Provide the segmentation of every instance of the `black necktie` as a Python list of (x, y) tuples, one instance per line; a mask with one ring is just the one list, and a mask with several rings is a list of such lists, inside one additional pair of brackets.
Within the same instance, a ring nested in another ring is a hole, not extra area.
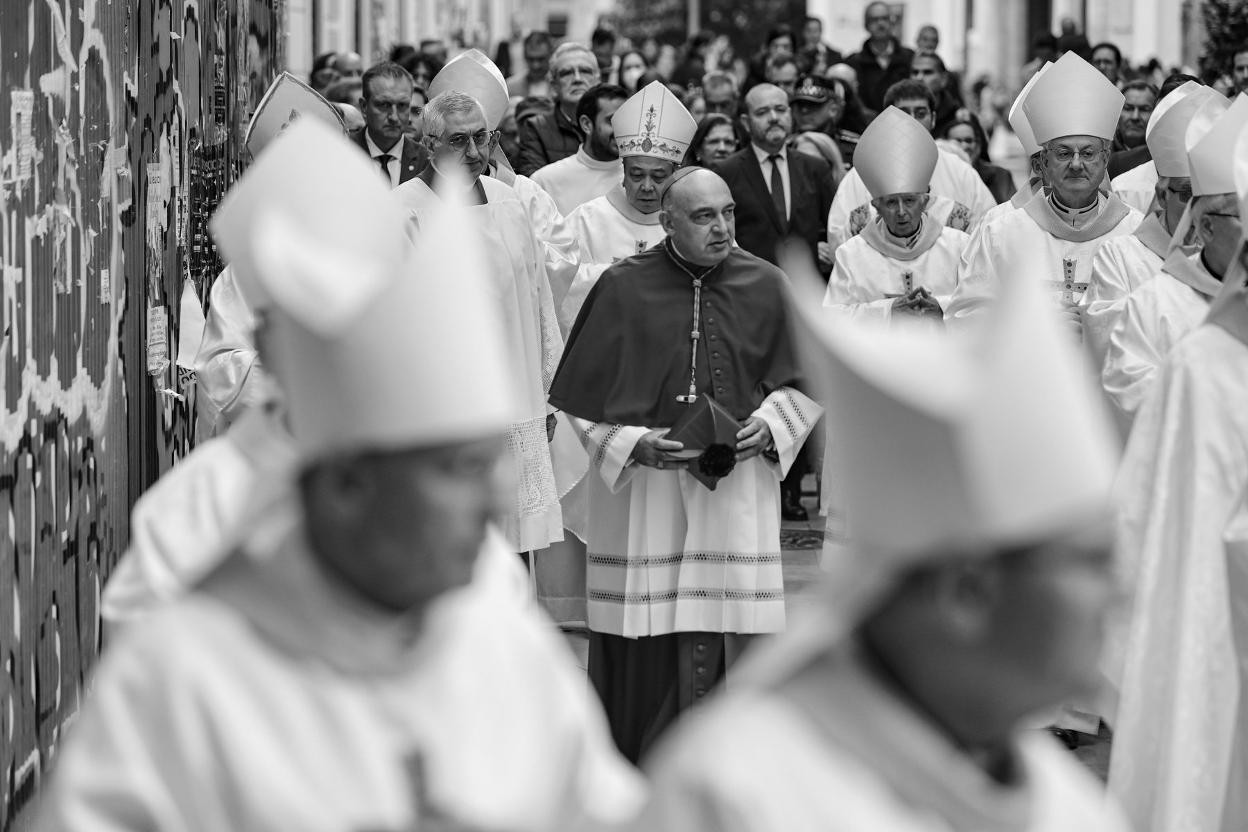
[(787, 214), (784, 184), (779, 165), (781, 158), (780, 154), (772, 154), (768, 158), (771, 164), (770, 188), (777, 215), (783, 226), (787, 221)]
[(389, 169), (389, 163), (395, 158), (389, 154), (383, 154), (376, 157), (378, 163), (381, 171), (387, 182), (391, 182), (391, 177)]

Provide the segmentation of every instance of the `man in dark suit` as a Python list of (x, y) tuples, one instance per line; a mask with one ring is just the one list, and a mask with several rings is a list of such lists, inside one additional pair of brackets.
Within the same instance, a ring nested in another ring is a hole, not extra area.
[(406, 135), (409, 123), (414, 86), (410, 74), (396, 63), (382, 62), (371, 67), (363, 74), (363, 84), (359, 107), (365, 118), (365, 128), (350, 133), (350, 138), (372, 158), (377, 166), (379, 174), (388, 178), (392, 188), (415, 177), (426, 165), (428, 157), (426, 148)]
[[(825, 276), (830, 273), (833, 261), (831, 248), (826, 239), (826, 222), (837, 187), (831, 167), (821, 159), (788, 150), (787, 143), (793, 129), (788, 97), (779, 87), (763, 83), (750, 90), (744, 100), (745, 110), (741, 120), (751, 139), (748, 145), (713, 168), (727, 183), (735, 200), (736, 242), (741, 248), (773, 264), (777, 263), (777, 248), (782, 240), (795, 236), (807, 244)], [(800, 504), (800, 481), (806, 470), (805, 460), (800, 459), (792, 467), (782, 486), (782, 511), (785, 519), (797, 520), (806, 519), (806, 513)]]

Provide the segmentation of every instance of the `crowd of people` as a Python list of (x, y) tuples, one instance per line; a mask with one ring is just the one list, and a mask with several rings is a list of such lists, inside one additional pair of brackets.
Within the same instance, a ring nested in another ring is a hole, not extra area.
[[(266, 93), (247, 131), (253, 162), (216, 211), (211, 230), (228, 268), (216, 279), (196, 364), (199, 408), (213, 434), (136, 504), (130, 546), (101, 592), (110, 641), (81, 715), (69, 729), (38, 818), (44, 829), (917, 830), (1241, 831), (1248, 823), (1248, 723), (1241, 714), (1248, 639), (1248, 254), (1240, 208), (1248, 209), (1248, 94), (1231, 97), (1189, 75), (1128, 79), (1119, 50), (1066, 36), (1038, 55), (1001, 116), (1030, 165), (1020, 180), (988, 161), (989, 133), (936, 52), (940, 34), (924, 26), (913, 50), (899, 43), (887, 3), (867, 5), (863, 50), (846, 58), (823, 43), (820, 20), (773, 31), (756, 61), (737, 61), (719, 39), (695, 35), (682, 60), (661, 68), (656, 43), (629, 51), (603, 30), (586, 45), (529, 33), (516, 71), (509, 56), (421, 43), (367, 68), (351, 53), (319, 59), (308, 83), (283, 73)], [(825, 573), (799, 616), (786, 598), (781, 523), (823, 515)], [(1113, 733), (1107, 789), (1067, 750)], [(579, 668), (563, 633), (588, 633), (588, 668)], [(1248, 48), (1235, 57), (1235, 80), (1248, 84)]]

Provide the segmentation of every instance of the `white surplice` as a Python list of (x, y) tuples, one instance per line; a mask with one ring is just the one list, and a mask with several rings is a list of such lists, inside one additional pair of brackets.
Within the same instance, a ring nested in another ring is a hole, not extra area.
[(909, 285), (927, 289), (944, 308), (956, 286), (960, 259), (970, 238), (966, 233), (950, 228), (942, 228), (938, 239), (931, 247), (911, 260), (900, 260), (889, 257), (874, 248), (859, 234), (837, 249), (835, 256), (835, 267), (830, 277), (824, 305), (847, 317), (863, 320), (890, 320), (895, 298), (908, 292), (906, 275), (910, 274)]
[(1248, 345), (1218, 325), (1205, 322), (1174, 347), (1158, 375), (1153, 393), (1138, 414), (1119, 477), (1119, 548), (1129, 604), (1122, 652), (1109, 652), (1106, 673), (1119, 684), (1119, 701), (1109, 775), (1109, 790), (1121, 800), (1137, 832), (1237, 832), (1248, 828), (1248, 645), (1248, 405)]
[(1175, 264), (1168, 262), (1156, 277), (1131, 292), (1110, 338), (1101, 373), (1102, 386), (1126, 422), (1130, 422), (1151, 390), (1158, 370), (1175, 344), (1202, 323), (1209, 312), (1210, 302), (1220, 289), (1220, 281), (1205, 269), (1199, 253), (1185, 257), (1179, 251), (1175, 256), (1186, 269), (1181, 279)]
[[(508, 431), (507, 452), (516, 472), (515, 502), (504, 520), (504, 533), (518, 551), (539, 550), (563, 538), (561, 512), (546, 429), (546, 398), (563, 346), (546, 268), (546, 256), (524, 202), (513, 188), (487, 176), (477, 179), (485, 193), (486, 204), (468, 208), (484, 240), (484, 252), (504, 318), (509, 353), (514, 363), (521, 417)], [(411, 212), (418, 228), (425, 225), (442, 200), (422, 179), (412, 179), (392, 191)]]
[(559, 319), (565, 333), (570, 330), (590, 290), (604, 271), (615, 262), (641, 252), (662, 241), (666, 235), (659, 221), (659, 213), (643, 214), (628, 204), (622, 185), (617, 184), (610, 192), (586, 203), (569, 214), (567, 221), (580, 247), (580, 266), (560, 306)]
[(437, 599), (423, 616), (388, 613), (370, 605), (323, 572), (308, 551), (299, 511), (293, 499), (270, 512), (257, 534), (194, 590), (123, 633), (105, 655), (82, 713), (69, 730), (39, 816), (40, 828), (63, 830), (150, 829), (174, 832), (245, 830), (514, 830), (581, 829), (631, 816), (642, 797), (638, 778), (613, 747), (600, 710), (570, 652), (549, 620), (496, 576), (519, 563), (506, 541), (493, 534), (482, 549), (472, 583)]
[(259, 362), (254, 341), (255, 315), (250, 303), (240, 289), (232, 269), (227, 266), (213, 283), (209, 297), (209, 308), (200, 345), (194, 361), (197, 383), (197, 400), (205, 412), (204, 419), (211, 435), (221, 432), (248, 410), (260, 404), (268, 397), (272, 382)]
[(835, 658), (762, 688), (731, 689), (691, 715), (655, 750), (646, 767), (652, 786), (651, 800), (632, 829), (692, 832), (956, 832), (1129, 832), (1120, 810), (1106, 801), (1100, 784), (1066, 751), (1038, 731), (1017, 736), (1012, 749), (1020, 774), (1016, 786), (997, 783), (922, 716), (842, 649)]
[[(1144, 218), (1138, 211), (1130, 210), (1104, 234), (1089, 240), (1075, 241), (1060, 238), (1041, 227), (1032, 217), (1026, 208), (1005, 212), (978, 229), (964, 253), (957, 286), (946, 310), (946, 320), (960, 320), (979, 314), (995, 297), (1002, 280), (1012, 279), (1024, 262), (1033, 270), (1036, 263), (1042, 264), (1055, 301), (1069, 309), (1079, 304), (1090, 281), (1093, 258), (1102, 243), (1115, 237), (1130, 234)], [(1048, 199), (1044, 194), (1038, 194), (1032, 201)]]
[(587, 154), (582, 146), (574, 155), (546, 165), (534, 172), (532, 181), (549, 193), (554, 200), (559, 211), (566, 216), (580, 206), (603, 195), (623, 181), (623, 163), (620, 158), (604, 161), (595, 160)]
[[(943, 197), (969, 209), (969, 230), (974, 228), (981, 220), (986, 212), (997, 204), (975, 169), (951, 152), (941, 149), (930, 183), (930, 193), (934, 196)], [(851, 169), (838, 186), (827, 220), (828, 240), (835, 249), (851, 237), (852, 214), (862, 206), (867, 206), (864, 210), (874, 215), (874, 208), (870, 206), (871, 196), (856, 170)]]
[(1156, 213), (1145, 216), (1132, 234), (1115, 237), (1104, 242), (1093, 257), (1091, 276), (1082, 300), (1082, 316), (1085, 337), (1095, 366), (1100, 366), (1104, 361), (1110, 335), (1122, 313), (1128, 295), (1138, 287), (1151, 280), (1162, 269), (1171, 237)]
[(781, 387), (768, 396), (751, 416), (763, 419), (770, 429), (779, 462), (758, 455), (741, 463), (711, 491), (683, 470), (661, 470), (640, 466), (629, 458), (639, 439), (651, 429), (644, 426), (623, 426), (573, 419), (592, 460), (586, 481), (589, 501), (587, 599), (590, 630), (628, 637), (652, 636), (694, 631), (749, 634), (780, 632), (785, 624), (784, 585), (780, 549), (780, 483), (823, 409), (796, 389)]
[(1151, 159), (1144, 163), (1120, 174), (1112, 179), (1110, 185), (1113, 192), (1129, 206), (1143, 213), (1149, 213), (1155, 197), (1155, 189), (1159, 179), (1155, 164)]

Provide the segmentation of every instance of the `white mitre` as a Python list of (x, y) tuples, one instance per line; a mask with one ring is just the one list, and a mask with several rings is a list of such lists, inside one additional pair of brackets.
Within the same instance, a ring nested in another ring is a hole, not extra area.
[(488, 131), (496, 130), (506, 114), (509, 102), (506, 81), (498, 67), (480, 50), (469, 49), (447, 62), (428, 85), (427, 93), (430, 100), (444, 92), (453, 90), (469, 95), (480, 104), (484, 112)]
[(500, 435), (515, 418), (516, 408), (501, 318), (480, 253), (482, 245), (467, 212), (451, 204), (421, 231), (413, 244), (408, 214), (355, 145), (317, 123), (305, 119), (275, 140), (282, 153), (265, 154), (229, 192), (211, 223), (214, 237), (242, 281), (253, 282), (264, 301), (266, 359), (288, 398), (292, 431), (304, 460), (366, 450), (397, 450)]
[(258, 157), (261, 151), (287, 127), (301, 117), (314, 118), (341, 132), (345, 130), (343, 118), (338, 109), (305, 83), (288, 72), (282, 72), (277, 76), (264, 95), (253, 114), (246, 131), (245, 144), (253, 158)]
[(893, 194), (926, 193), (940, 153), (935, 142), (926, 128), (915, 119), (891, 104), (873, 120), (863, 132), (854, 155), (854, 166), (873, 199)]
[[(1248, 345), (1248, 272), (1242, 265), (1244, 250), (1248, 243), (1241, 231), (1241, 238), (1236, 253), (1222, 282), (1222, 289), (1211, 305), (1208, 322), (1222, 327)], [(1248, 217), (1248, 127), (1239, 132), (1233, 150), (1234, 162), (1233, 169), (1235, 188), (1241, 217)]]
[(1025, 154), (1029, 157), (1039, 152), (1042, 148), (1036, 141), (1031, 127), (1023, 110), (1022, 105), (1030, 91), (1039, 79), (1052, 64), (1046, 61), (1029, 79), (1016, 98), (1010, 108), (1007, 119), (1012, 129), (1022, 144)]
[(1073, 52), (1067, 52), (1038, 79), (1023, 102), (1022, 107), (1038, 145), (1042, 145), (1064, 136), (1086, 135), (1111, 140), (1115, 135), (1125, 98), (1122, 92), (1092, 65)]
[(1150, 117), (1146, 130), (1146, 142), (1159, 177), (1186, 177), (1190, 176), (1187, 153), (1186, 135), (1189, 124), (1196, 113), (1210, 96), (1219, 95), (1211, 88), (1193, 81), (1189, 81), (1176, 88), (1158, 104)]
[(697, 123), (681, 101), (661, 82), (655, 80), (632, 96), (617, 109), (612, 118), (616, 143), (621, 157), (646, 156), (673, 162), (679, 165), (685, 157), (697, 128)]
[(1200, 139), (1189, 146), (1188, 157), (1193, 197), (1237, 192), (1234, 175), (1236, 142), (1248, 121), (1248, 95), (1240, 94)]

